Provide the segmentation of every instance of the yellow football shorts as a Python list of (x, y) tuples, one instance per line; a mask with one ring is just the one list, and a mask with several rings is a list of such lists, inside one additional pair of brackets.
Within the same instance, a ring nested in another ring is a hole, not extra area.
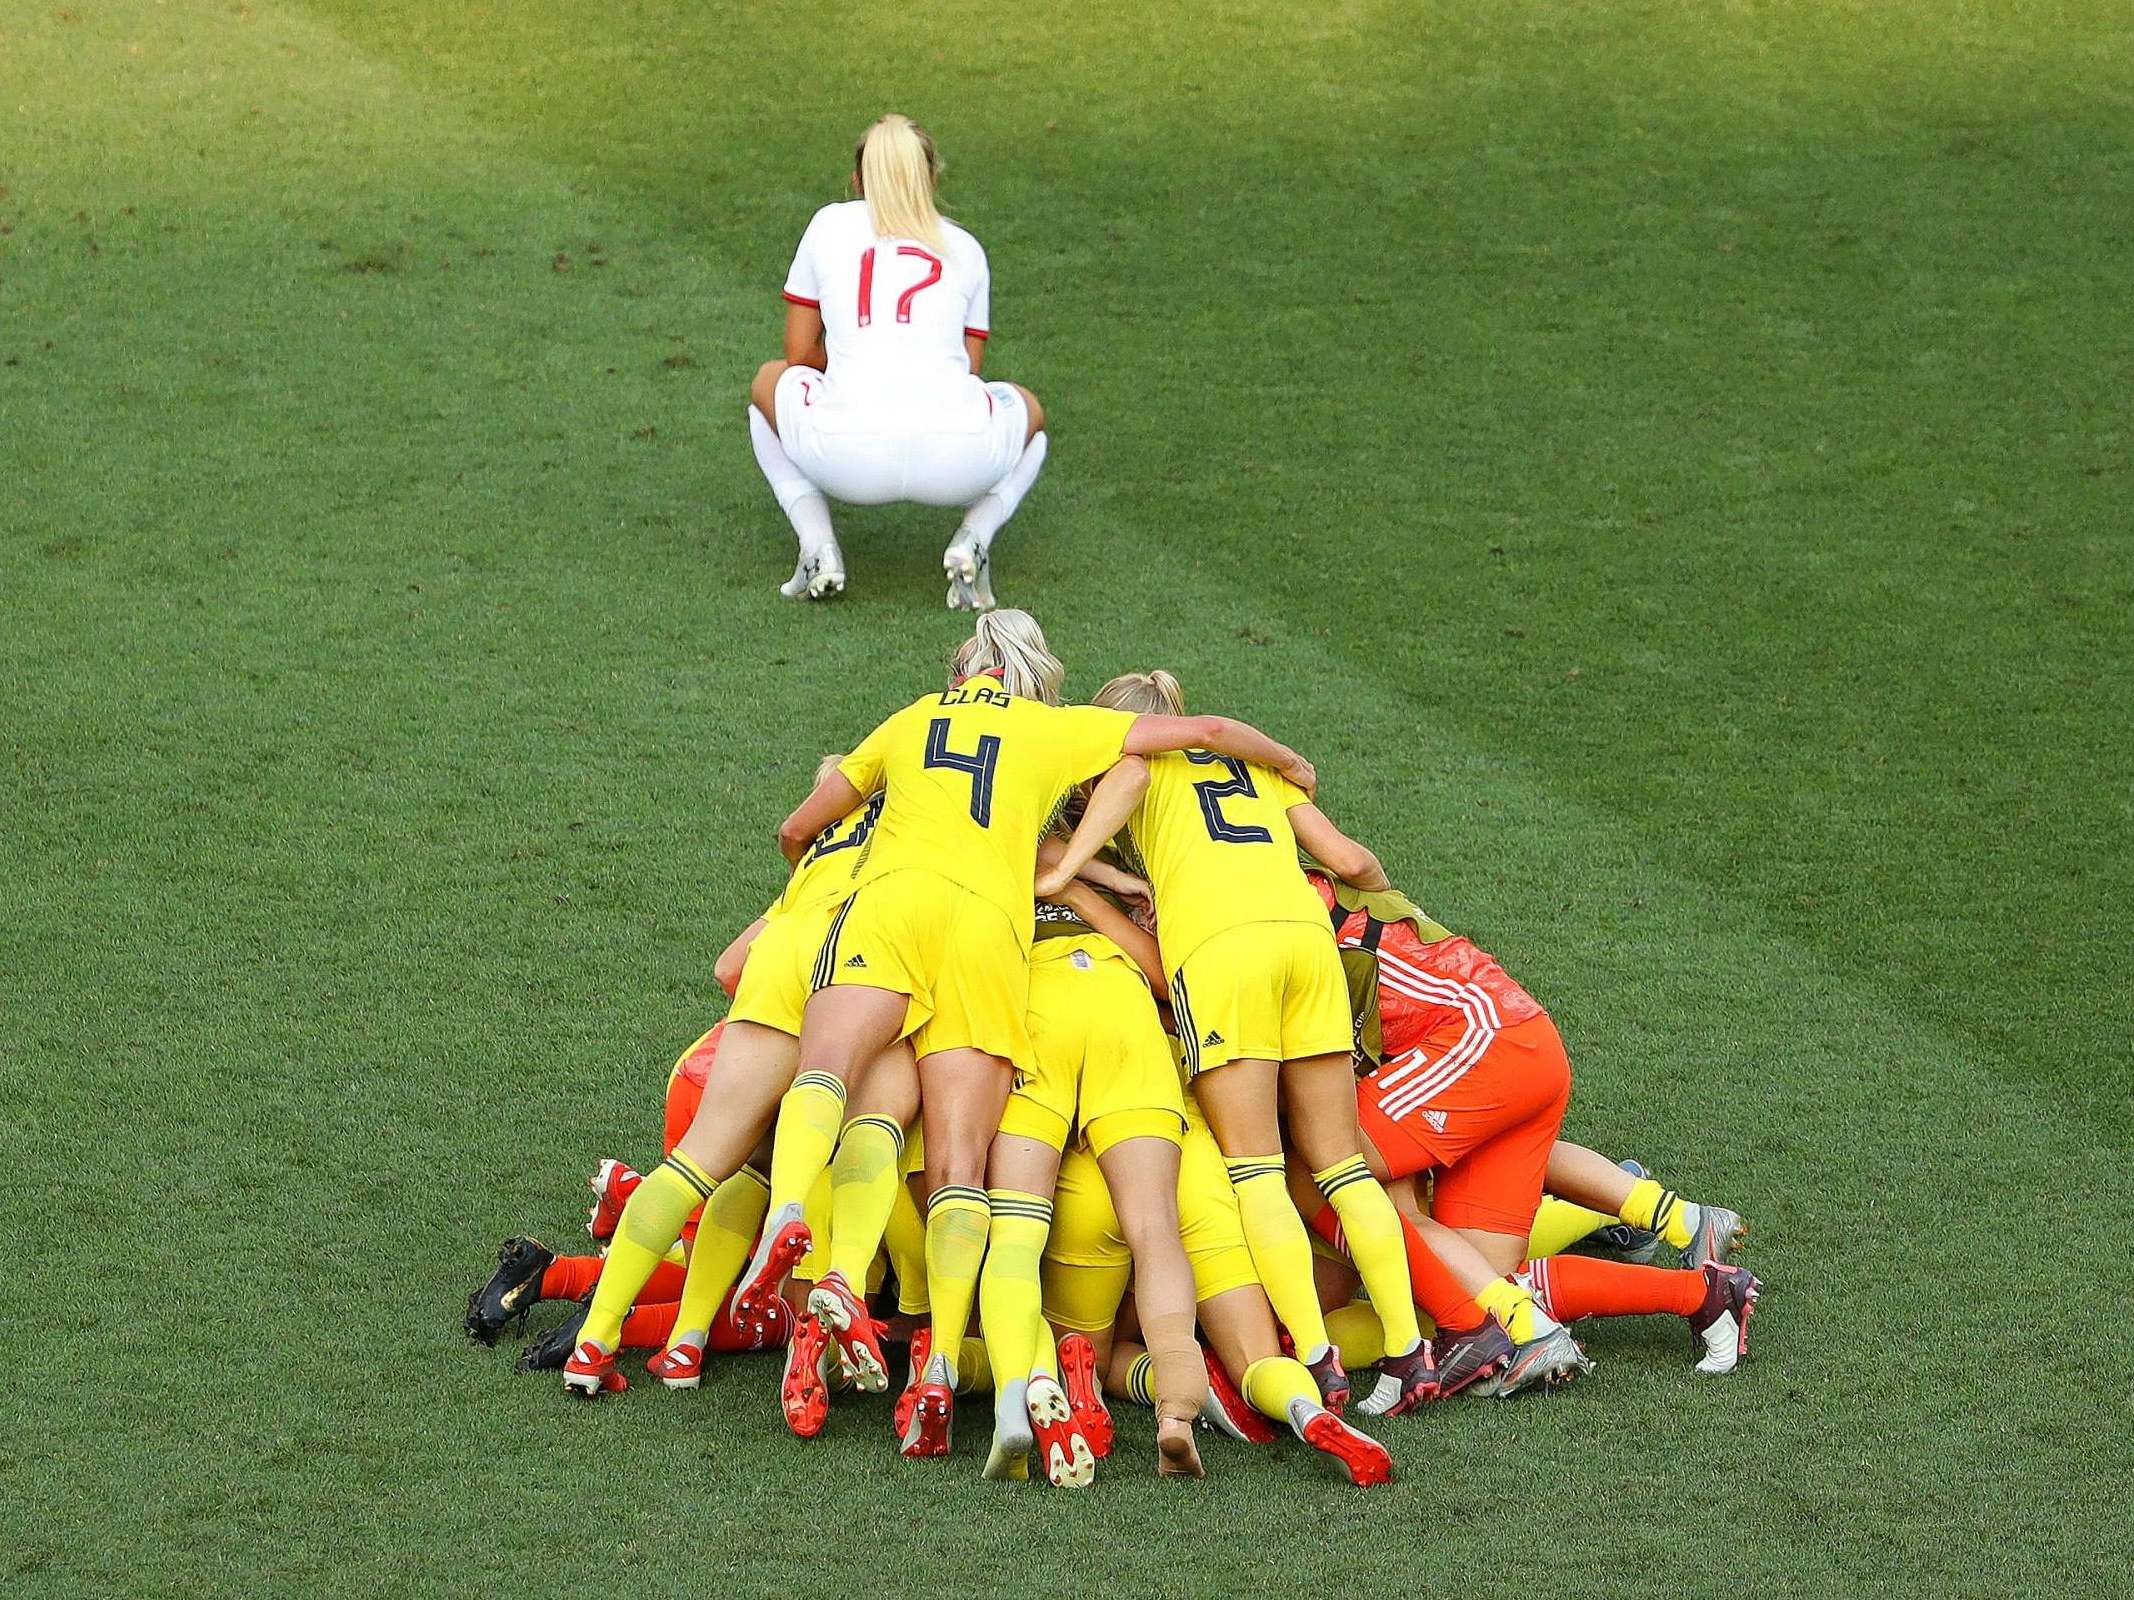
[[(1131, 1260), (1097, 1157), (1079, 1145), (1065, 1152), (1054, 1195), (1054, 1222), (1044, 1261), (1045, 1315), (1065, 1327), (1091, 1332), (1112, 1326), (1130, 1274)], [(1231, 1290), (1259, 1283), (1221, 1152), (1204, 1121), (1188, 1101), (1179, 1190), (1181, 1235), (1194, 1275), (1197, 1300), (1205, 1302)]]
[(1000, 1131), (1036, 1139), (1062, 1151), (1077, 1125), (1089, 1149), (1100, 1157), (1125, 1139), (1152, 1136), (1180, 1142), (1185, 1126), (1185, 1108), (1173, 1058), (1145, 978), (1107, 939), (1091, 936), (1043, 939), (1037, 942), (1030, 967), (1028, 1027), (1032, 1051), (1032, 1068), (1020, 1072), (1002, 1119)]
[(1285, 1061), (1351, 1053), (1356, 1033), (1346, 980), (1331, 932), (1325, 923), (1269, 922), (1241, 925), (1210, 937), (1187, 956), (1171, 976), (1171, 999), (1189, 1073), (1207, 1072), (1237, 1059)]
[(738, 989), (728, 1015), (731, 1021), (757, 1023), (797, 1038), (800, 1033), (803, 1008), (811, 990), (811, 973), (838, 903), (834, 901), (812, 909), (787, 911), (769, 919), (749, 948)]
[(811, 971), (810, 991), (837, 985), (863, 985), (909, 996), (904, 1032), (919, 1059), (952, 1048), (976, 1048), (1027, 1070), (1033, 1062), (1026, 1021), (1029, 965), (1018, 931), (999, 908), (933, 872), (915, 868), (892, 872), (866, 883), (835, 910)]

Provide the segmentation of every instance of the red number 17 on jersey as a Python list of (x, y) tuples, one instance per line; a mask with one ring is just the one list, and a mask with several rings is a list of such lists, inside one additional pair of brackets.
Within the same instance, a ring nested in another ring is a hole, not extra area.
[[(898, 245), (897, 256), (915, 258), (928, 264), (926, 274), (897, 296), (895, 320), (900, 323), (910, 323), (911, 305), (917, 294), (939, 282), (944, 271), (941, 259), (923, 248), (913, 245)], [(857, 321), (860, 328), (871, 325), (873, 285), (876, 250), (871, 246), (861, 256), (857, 303)]]

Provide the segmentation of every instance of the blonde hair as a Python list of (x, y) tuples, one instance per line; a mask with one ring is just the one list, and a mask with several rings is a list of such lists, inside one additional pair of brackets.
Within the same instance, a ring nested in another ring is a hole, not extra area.
[(842, 762), (845, 758), (842, 753), (833, 753), (826, 754), (820, 759), (815, 774), (814, 782), (818, 786), (839, 769)]
[(867, 129), (858, 142), (855, 153), (855, 177), (861, 197), (866, 201), (877, 237), (913, 238), (939, 251), (945, 245), (935, 194), (941, 166), (931, 137), (907, 116), (890, 112)]
[(1065, 668), (1050, 652), (1041, 629), (1030, 613), (1017, 609), (1005, 609), (979, 614), (972, 637), (959, 646), (951, 659), (951, 675), (959, 680), (985, 673), (997, 673), (1009, 693), (1059, 706)]
[(1143, 714), (1184, 715), (1184, 698), (1178, 679), (1167, 671), (1156, 669), (1145, 673), (1129, 673), (1116, 676), (1101, 687), (1091, 701), (1098, 706)]

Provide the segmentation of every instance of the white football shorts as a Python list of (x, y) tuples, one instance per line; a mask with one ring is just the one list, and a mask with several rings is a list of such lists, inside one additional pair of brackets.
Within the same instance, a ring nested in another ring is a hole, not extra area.
[(775, 395), (777, 434), (794, 465), (827, 497), (858, 506), (908, 502), (941, 507), (968, 507), (1007, 475), (1022, 454), (1028, 434), (1028, 412), (1019, 392), (1011, 383), (988, 383), (973, 375), (900, 396), (873, 389), (841, 397), (834, 382), (822, 372), (795, 366), (780, 376)]

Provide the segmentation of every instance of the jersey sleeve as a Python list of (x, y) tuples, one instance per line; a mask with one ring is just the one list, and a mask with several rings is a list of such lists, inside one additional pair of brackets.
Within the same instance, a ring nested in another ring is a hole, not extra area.
[(1063, 782), (1077, 783), (1102, 773), (1120, 760), (1127, 732), (1138, 718), (1136, 714), (1091, 706), (1078, 706), (1059, 709), (1056, 742), (1063, 761)]
[(1264, 775), (1259, 786), (1264, 796), (1275, 801), (1285, 812), (1299, 805), (1310, 803), (1312, 798), (1279, 773), (1267, 768), (1259, 768)]
[(783, 289), (783, 298), (790, 303), (815, 308), (820, 306), (821, 290), (814, 246), (818, 238), (823, 213), (819, 211), (811, 220), (798, 246)]
[(973, 239), (971, 248), (974, 259), (973, 289), (965, 313), (965, 335), (982, 339), (988, 338), (990, 333), (990, 276), (988, 260), (982, 246)]
[(884, 786), (884, 758), (889, 745), (889, 732), (896, 720), (893, 716), (879, 725), (850, 753), (839, 762), (838, 770), (863, 797), (870, 795)]

